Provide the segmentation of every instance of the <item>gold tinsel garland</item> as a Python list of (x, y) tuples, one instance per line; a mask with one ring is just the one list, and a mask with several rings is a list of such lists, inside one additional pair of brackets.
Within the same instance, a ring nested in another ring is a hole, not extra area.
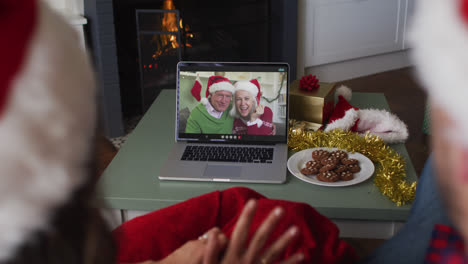
[(403, 157), (396, 152), (382, 141), (379, 137), (369, 134), (361, 136), (356, 133), (337, 129), (330, 132), (316, 131), (307, 131), (300, 128), (299, 129), (292, 127), (289, 131), (288, 145), (291, 150), (298, 151), (310, 148), (322, 147), (337, 148), (346, 150), (350, 152), (358, 152), (366, 156), (376, 164), (376, 175), (373, 181), (382, 194), (386, 196), (399, 206), (403, 205), (413, 200), (415, 196), (416, 186), (416, 182), (410, 183), (406, 181), (405, 164)]

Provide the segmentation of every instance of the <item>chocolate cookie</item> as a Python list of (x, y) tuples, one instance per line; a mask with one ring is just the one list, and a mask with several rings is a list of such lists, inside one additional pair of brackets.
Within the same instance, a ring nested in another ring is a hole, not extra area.
[(348, 166), (348, 170), (353, 173), (357, 173), (357, 172), (361, 171), (361, 169), (359, 165), (357, 164), (349, 164), (351, 165), (346, 165)]
[(320, 181), (327, 182), (335, 182), (339, 180), (339, 177), (335, 172), (331, 171), (325, 171), (327, 172), (322, 172), (317, 175), (317, 179)]
[(349, 171), (344, 171), (340, 173), (338, 173), (338, 175), (340, 179), (340, 180), (344, 181), (348, 181), (354, 179), (354, 174)]
[(305, 168), (315, 168), (320, 169), (322, 166), (320, 162), (315, 160), (310, 160), (312, 161), (308, 161), (305, 166), (307, 167)]
[(338, 164), (338, 160), (333, 157), (330, 156), (321, 160), (321, 164), (325, 166), (325, 165), (329, 165), (331, 164), (335, 166)]
[(318, 173), (320, 171), (316, 168), (306, 168), (308, 167), (301, 169), (300, 172), (305, 175), (313, 175)]
[(328, 151), (324, 150), (316, 150), (312, 152), (312, 158), (315, 160), (319, 161), (323, 159), (328, 157), (331, 154)]
[(330, 156), (331, 156), (337, 159), (338, 160), (340, 160), (344, 158), (347, 158), (348, 156), (346, 152), (341, 150), (338, 150), (331, 152)]
[(333, 170), (336, 168), (336, 165), (332, 164), (329, 164), (325, 165), (319, 169), (319, 172), (324, 172), (328, 171)]
[(341, 158), (341, 163), (345, 164), (346, 165), (357, 164), (358, 162), (358, 160), (357, 159), (343, 158), (342, 160)]
[(348, 166), (346, 165), (341, 164), (337, 165), (337, 166), (334, 171), (337, 173), (342, 173), (340, 172), (348, 171)]

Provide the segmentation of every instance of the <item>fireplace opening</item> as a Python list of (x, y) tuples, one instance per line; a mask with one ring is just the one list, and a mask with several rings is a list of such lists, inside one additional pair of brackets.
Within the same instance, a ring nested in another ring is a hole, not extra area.
[[(90, 20), (92, 40), (108, 35), (105, 30), (111, 20), (114, 23), (110, 35), (115, 34), (113, 47), (100, 47), (99, 41), (92, 41), (93, 54), (98, 62), (102, 56), (109, 56), (109, 51), (114, 47), (117, 57), (117, 76), (112, 77), (106, 73), (101, 78), (113, 84), (118, 83), (120, 99), (118, 103), (123, 117), (127, 119), (145, 113), (162, 89), (174, 89), (176, 84), (176, 65), (178, 61), (196, 61), (289, 62), (291, 69), (291, 75), (295, 77), (296, 51), (296, 25), (297, 1), (273, 0), (249, 0), (229, 1), (207, 0), (201, 1), (183, 0), (85, 0), (85, 14)], [(104, 95), (102, 99), (108, 108), (117, 103), (115, 99)], [(101, 73), (107, 70), (101, 68)], [(107, 12), (110, 6), (111, 12)], [(107, 19), (111, 15), (112, 20)]]

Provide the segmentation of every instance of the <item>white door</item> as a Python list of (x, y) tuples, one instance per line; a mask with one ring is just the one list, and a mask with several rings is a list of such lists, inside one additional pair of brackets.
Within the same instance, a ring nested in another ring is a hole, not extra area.
[(406, 16), (408, 0), (304, 0), (305, 16), (304, 36), (305, 67), (314, 66), (395, 51), (402, 50), (403, 46), (406, 20)]

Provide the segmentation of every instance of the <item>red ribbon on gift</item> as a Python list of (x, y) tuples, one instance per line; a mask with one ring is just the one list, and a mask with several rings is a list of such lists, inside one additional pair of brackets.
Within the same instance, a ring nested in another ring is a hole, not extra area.
[(319, 81), (315, 75), (310, 74), (306, 76), (303, 76), (300, 80), (299, 84), (299, 88), (302, 90), (309, 91), (313, 91), (318, 90), (319, 86), (320, 88)]

